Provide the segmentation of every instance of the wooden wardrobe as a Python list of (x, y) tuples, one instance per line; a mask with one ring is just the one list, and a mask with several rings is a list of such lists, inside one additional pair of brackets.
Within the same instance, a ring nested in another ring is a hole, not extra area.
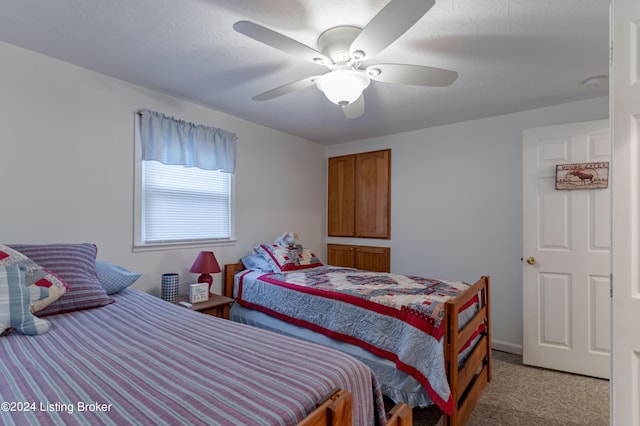
[[(335, 237), (390, 239), (391, 173), (391, 149), (381, 150), (328, 158), (328, 236)], [(328, 263), (337, 266), (348, 266), (363, 269), (388, 272), (390, 268), (390, 249), (386, 247), (340, 244), (328, 244), (327, 249)]]

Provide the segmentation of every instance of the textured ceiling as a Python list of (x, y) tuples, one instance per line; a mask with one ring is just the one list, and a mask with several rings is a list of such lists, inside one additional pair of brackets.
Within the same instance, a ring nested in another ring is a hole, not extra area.
[(325, 72), (325, 68), (275, 50), (234, 31), (232, 25), (239, 20), (251, 20), (315, 48), (318, 35), (336, 25), (365, 26), (388, 0), (18, 0), (0, 0), (0, 40), (112, 76), (204, 105), (279, 130), (325, 144), (330, 144), (395, 133), (607, 95), (608, 82), (598, 87), (586, 87), (580, 83), (589, 77), (608, 74), (609, 47), (608, 34), (609, 0), (437, 0), (434, 7), (408, 31), (370, 62), (408, 63), (456, 70), (460, 76), (451, 86), (430, 88), (373, 82), (365, 92), (366, 114), (350, 120), (314, 86), (267, 101), (253, 102), (252, 96), (290, 82)]

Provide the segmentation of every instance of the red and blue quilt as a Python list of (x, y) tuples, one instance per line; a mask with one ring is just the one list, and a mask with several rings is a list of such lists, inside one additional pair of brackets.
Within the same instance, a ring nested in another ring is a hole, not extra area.
[[(246, 272), (241, 275), (237, 290), (237, 300), (239, 304), (364, 348), (380, 356), (394, 361), (399, 369), (413, 376), (424, 386), (432, 400), (445, 412), (450, 413), (453, 408), (444, 362), (443, 334), (444, 302), (462, 293), (470, 287), (467, 283), (388, 273), (371, 272), (349, 268), (323, 266), (301, 271), (282, 273)], [(476, 303), (466, 307), (460, 319), (461, 324), (477, 310)]]

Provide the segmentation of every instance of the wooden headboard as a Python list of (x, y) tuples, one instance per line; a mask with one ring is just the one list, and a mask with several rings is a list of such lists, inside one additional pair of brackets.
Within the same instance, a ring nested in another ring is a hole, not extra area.
[(241, 263), (234, 263), (232, 264), (224, 264), (224, 269), (223, 296), (233, 298), (233, 293), (234, 275), (239, 272), (245, 269), (244, 265)]

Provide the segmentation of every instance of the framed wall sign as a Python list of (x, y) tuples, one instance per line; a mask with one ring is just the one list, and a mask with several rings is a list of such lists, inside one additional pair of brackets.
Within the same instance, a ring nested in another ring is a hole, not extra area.
[(189, 299), (190, 303), (197, 303), (207, 301), (209, 297), (209, 292), (208, 283), (193, 283), (195, 284), (190, 284), (189, 289)]
[(585, 189), (602, 189), (608, 187), (609, 162), (594, 162), (592, 163), (560, 164), (556, 166), (556, 190), (562, 190)]

